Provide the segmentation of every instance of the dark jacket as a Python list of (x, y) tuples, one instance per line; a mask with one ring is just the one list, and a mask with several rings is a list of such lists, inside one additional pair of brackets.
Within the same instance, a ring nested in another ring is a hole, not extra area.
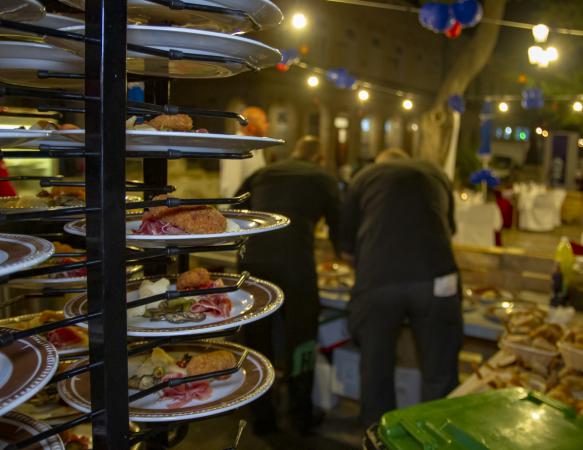
[(399, 281), (426, 281), (457, 271), (450, 239), (455, 231), (453, 195), (450, 182), (442, 171), (429, 162), (410, 160), (396, 160), (388, 163), (374, 164), (364, 169), (357, 175), (349, 189), (342, 215), (341, 249), (355, 256), (356, 280), (355, 292), (379, 287)]

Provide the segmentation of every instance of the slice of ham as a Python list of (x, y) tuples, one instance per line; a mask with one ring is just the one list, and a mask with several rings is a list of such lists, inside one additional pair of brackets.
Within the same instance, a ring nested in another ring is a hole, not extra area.
[(185, 231), (166, 222), (158, 220), (144, 220), (138, 230), (134, 230), (134, 234), (147, 235), (175, 235), (186, 234)]
[[(232, 307), (232, 302), (226, 294), (215, 294), (213, 295), (197, 296), (198, 302), (191, 304), (190, 312), (195, 313), (205, 313), (215, 317), (224, 318), (228, 318), (230, 315)], [(221, 278), (202, 286), (198, 286), (197, 289), (217, 288), (225, 286)]]
[(61, 348), (75, 345), (81, 343), (83, 339), (75, 331), (72, 327), (64, 327), (48, 332), (47, 335), (48, 340), (57, 348)]
[[(202, 381), (198, 382), (185, 383), (176, 387), (162, 389), (162, 398), (168, 398), (173, 400), (173, 402), (169, 404), (169, 408), (181, 408), (193, 400), (207, 400), (212, 395), (212, 388), (209, 381)], [(163, 383), (164, 382), (170, 379), (183, 378), (183, 374), (170, 374), (162, 378)]]

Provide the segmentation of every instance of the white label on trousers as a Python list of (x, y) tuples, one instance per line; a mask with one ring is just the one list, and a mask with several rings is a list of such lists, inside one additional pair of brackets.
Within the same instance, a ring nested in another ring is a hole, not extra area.
[(434, 284), (433, 293), (435, 297), (450, 297), (458, 293), (458, 273), (453, 273), (448, 275), (440, 277), (434, 279)]

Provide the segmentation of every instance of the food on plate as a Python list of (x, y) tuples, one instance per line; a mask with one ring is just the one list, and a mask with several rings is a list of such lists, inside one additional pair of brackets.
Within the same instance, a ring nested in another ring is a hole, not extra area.
[(547, 316), (547, 313), (535, 307), (513, 311), (511, 309), (505, 321), (504, 320), (506, 328), (510, 334), (527, 334), (544, 324), (544, 322)]
[[(232, 302), (226, 294), (211, 294), (205, 295), (188, 297), (167, 301), (162, 301), (145, 308), (143, 316), (153, 321), (165, 321), (173, 323), (203, 322), (208, 316), (216, 318), (229, 318), (232, 307)], [(219, 278), (212, 280), (209, 272), (202, 268), (195, 268), (180, 275), (177, 280), (177, 290), (186, 291), (224, 287), (223, 280)], [(146, 280), (142, 283), (139, 289), (140, 298), (148, 297), (167, 292), (170, 286), (170, 280), (163, 278), (154, 282)]]
[(62, 207), (69, 207), (84, 206), (85, 196), (84, 189), (67, 187), (54, 187), (50, 192), (46, 190), (41, 190), (36, 196), (30, 195), (26, 195), (10, 198), (3, 201), (1, 206), (5, 208), (39, 208)]
[(577, 327), (570, 330), (564, 337), (563, 341), (568, 344), (576, 348), (583, 350), (583, 328)]
[(190, 116), (183, 114), (178, 114), (174, 115), (160, 115), (147, 122), (147, 124), (159, 130), (184, 131), (188, 131), (192, 130), (193, 126), (193, 122)]
[(66, 450), (91, 450), (91, 441), (89, 437), (76, 434), (73, 432), (68, 430), (61, 433), (60, 435)]
[(558, 351), (557, 343), (563, 336), (564, 332), (561, 326), (557, 324), (551, 324), (547, 323), (539, 326), (526, 335), (510, 335), (506, 338), (515, 343), (516, 343), (543, 350), (554, 351)]
[[(187, 132), (193, 131), (193, 123), (191, 117), (185, 114), (177, 114), (173, 115), (159, 115), (148, 121), (140, 121), (137, 116), (130, 117), (126, 122), (126, 129), (131, 130), (154, 131), (164, 131)], [(200, 128), (194, 131), (197, 133), (208, 133), (208, 130)]]
[(35, 130), (73, 130), (80, 128), (76, 125), (68, 123), (62, 124), (56, 124), (52, 122), (44, 120), (39, 120), (29, 128)]
[[(47, 276), (51, 279), (73, 278), (86, 277), (87, 275), (87, 267), (50, 274)], [(81, 262), (86, 261), (86, 256), (82, 256), (78, 257), (53, 257), (48, 261), (47, 265), (57, 265)], [(81, 251), (70, 246), (70, 245), (59, 242), (53, 242), (56, 254), (63, 253), (79, 253)]]
[[(64, 349), (68, 347), (86, 347), (88, 344), (88, 336), (86, 330), (75, 326), (68, 326), (49, 331), (46, 335), (47, 339), (58, 349)], [(35, 316), (29, 320), (25, 320), (8, 324), (9, 327), (19, 330), (25, 330), (65, 319), (62, 311), (46, 310)]]
[[(181, 378), (210, 373), (235, 367), (237, 359), (228, 351), (217, 351), (195, 355), (185, 354), (178, 360), (159, 347), (155, 347), (149, 357), (145, 359), (130, 378), (128, 384), (131, 389), (145, 390), (171, 379)], [(189, 382), (175, 387), (163, 389), (159, 395), (164, 399), (171, 399), (170, 408), (179, 408), (194, 400), (206, 400), (212, 395), (211, 379), (197, 382)]]
[(566, 404), (571, 406), (577, 410), (578, 414), (583, 414), (583, 374), (569, 369), (563, 369), (559, 375), (559, 381), (557, 385), (551, 389), (548, 393), (549, 396)]
[[(144, 212), (141, 226), (133, 233), (145, 235), (166, 235), (189, 234), (212, 234), (225, 232), (227, 228), (227, 220), (218, 210), (209, 206), (183, 206), (172, 208), (164, 206), (153, 207)], [(169, 197), (165, 195), (161, 195), (154, 198), (154, 200), (162, 200)]]

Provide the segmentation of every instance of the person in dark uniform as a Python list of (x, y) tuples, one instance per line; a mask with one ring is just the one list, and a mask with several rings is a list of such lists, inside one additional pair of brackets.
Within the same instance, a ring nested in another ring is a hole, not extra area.
[[(252, 275), (273, 282), (281, 288), (286, 296), (280, 317), (273, 317), (252, 324), (245, 329), (246, 344), (274, 360), (274, 341), (284, 341), (285, 364), (283, 370), (289, 393), (289, 416), (292, 426), (299, 432), (309, 431), (313, 424), (313, 415), (311, 397), (313, 382), (316, 342), (320, 307), (314, 253), (314, 235), (317, 222), (324, 217), (329, 228), (330, 238), (335, 245), (338, 241), (340, 200), (337, 180), (320, 167), (322, 156), (319, 142), (316, 137), (306, 136), (299, 141), (289, 159), (274, 163), (254, 173), (241, 186), (239, 193), (248, 192), (252, 194), (249, 203), (245, 206), (251, 209), (283, 214), (291, 219), (291, 224), (283, 230), (254, 237), (248, 241), (244, 255), (240, 262), (240, 269), (249, 271)], [(277, 430), (275, 409), (272, 398), (268, 395), (252, 405), (255, 413), (254, 424), (256, 433), (266, 434)], [(279, 320), (283, 328), (273, 325)], [(283, 334), (278, 340), (277, 333)]]
[(463, 338), (461, 304), (458, 273), (450, 239), (455, 231), (453, 195), (450, 182), (442, 171), (429, 162), (411, 159), (401, 150), (388, 150), (381, 153), (374, 164), (362, 170), (355, 178), (347, 195), (342, 215), (341, 249), (355, 263), (356, 279), (349, 308), (349, 329), (361, 351), (361, 413), (363, 422), (368, 425), (378, 420), (382, 414), (396, 407), (394, 380), (396, 342), (403, 323), (407, 318), (414, 334), (420, 359), (423, 379), (422, 396), (424, 401), (446, 396), (458, 383), (458, 355)]

